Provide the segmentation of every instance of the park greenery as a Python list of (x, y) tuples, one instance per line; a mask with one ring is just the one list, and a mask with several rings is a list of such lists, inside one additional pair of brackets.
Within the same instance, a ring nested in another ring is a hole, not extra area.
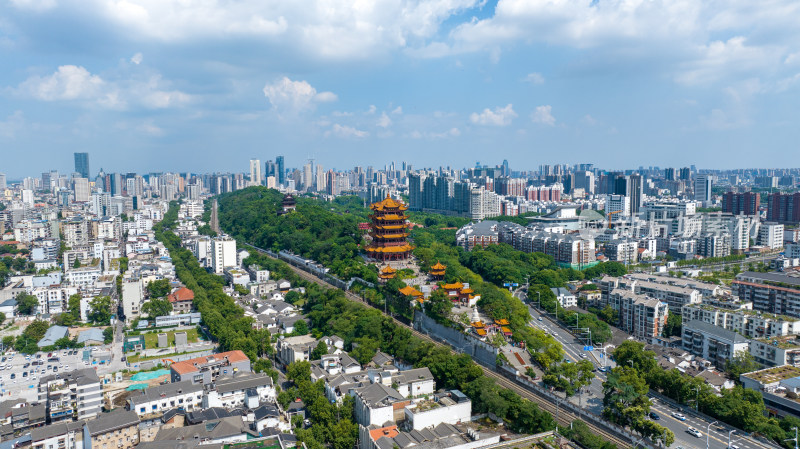
[(142, 306), (142, 312), (146, 313), (149, 319), (155, 318), (161, 316), (165, 316), (169, 315), (173, 311), (173, 307), (171, 303), (168, 299), (162, 298), (152, 298)]
[(283, 194), (276, 190), (263, 187), (251, 187), (246, 189), (222, 195), (218, 197), (220, 226), (233, 237), (264, 249), (287, 250), (306, 258), (314, 260), (324, 265), (339, 278), (346, 279), (356, 276), (371, 282), (377, 282), (377, 270), (364, 264), (360, 256), (363, 232), (358, 228), (358, 224), (366, 220), (366, 211), (360, 203), (344, 198), (346, 206), (336, 202), (328, 203), (310, 198), (300, 197), (296, 198), (296, 211), (281, 215)]

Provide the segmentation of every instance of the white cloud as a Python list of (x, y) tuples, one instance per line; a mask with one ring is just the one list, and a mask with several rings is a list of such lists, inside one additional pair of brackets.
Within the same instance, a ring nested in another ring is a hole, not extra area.
[(597, 124), (599, 122), (595, 118), (588, 114), (586, 114), (582, 119), (583, 122), (588, 125), (593, 126)]
[(513, 109), (512, 104), (508, 104), (506, 107), (497, 107), (493, 110), (486, 108), (480, 113), (472, 113), (470, 116), (470, 121), (475, 124), (483, 125), (502, 126), (508, 126), (517, 115)]
[(389, 117), (384, 111), (381, 115), (381, 117), (377, 120), (376, 125), (377, 126), (385, 129), (392, 125), (392, 121)]
[(532, 112), (531, 118), (534, 123), (538, 123), (550, 126), (554, 126), (556, 121), (555, 117), (552, 114), (552, 107), (549, 105), (544, 105), (540, 106), (537, 106), (533, 113)]
[(377, 111), (377, 107), (374, 105), (370, 105), (368, 110), (367, 114), (373, 114)]
[(329, 131), (326, 131), (325, 136), (327, 137), (332, 135), (337, 137), (344, 138), (363, 138), (368, 136), (369, 134), (367, 131), (359, 130), (353, 127), (338, 124), (334, 124)]
[(401, 106), (398, 106), (390, 113), (395, 114), (402, 114), (403, 112), (403, 110)]
[(712, 130), (722, 131), (723, 130), (729, 130), (742, 127), (749, 124), (749, 120), (736, 114), (730, 114), (720, 109), (713, 109), (708, 116), (701, 116), (700, 119), (701, 123), (706, 127)]
[(163, 129), (157, 126), (151, 121), (147, 121), (138, 127), (138, 130), (148, 135), (158, 137), (163, 136), (165, 133)]
[(19, 85), (17, 92), (44, 101), (77, 101), (87, 105), (91, 105), (109, 109), (126, 109), (131, 105), (138, 105), (150, 109), (160, 109), (184, 105), (192, 100), (192, 96), (177, 90), (165, 90), (161, 76), (153, 75), (146, 79), (127, 79), (107, 80), (98, 75), (90, 73), (85, 67), (70, 65), (59, 66), (55, 73), (45, 76), (33, 75)]
[(38, 99), (46, 101), (86, 99), (95, 98), (102, 93), (106, 84), (98, 75), (92, 75), (86, 68), (73, 65), (65, 65), (59, 67), (56, 72), (51, 75), (42, 77), (33, 75), (21, 84), (20, 88)]
[(130, 61), (135, 64), (138, 65), (143, 61), (143, 56), (141, 52), (138, 52), (131, 57)]
[(683, 69), (676, 74), (675, 79), (678, 83), (689, 85), (708, 85), (732, 74), (736, 74), (742, 77), (757, 75), (762, 73), (763, 68), (770, 66), (780, 66), (782, 52), (779, 48), (765, 46), (757, 47), (747, 45), (745, 37), (738, 36), (725, 41), (715, 41), (696, 49), (698, 57), (688, 62), (683, 64)]
[[(342, 60), (363, 59), (405, 48), (411, 43), (426, 40), (438, 33), (443, 22), (455, 14), (482, 4), (484, 0), (388, 0), (380, 2), (333, 0), (311, 0), (300, 2), (265, 2), (261, 0), (244, 0), (233, 2), (225, 0), (206, 0), (193, 2), (184, 0), (60, 0), (67, 7), (82, 7), (99, 12), (101, 20), (121, 29), (127, 34), (135, 33), (137, 37), (165, 42), (187, 42), (212, 39), (246, 39), (261, 43), (289, 42), (292, 49), (324, 59)], [(12, 0), (19, 4), (52, 3), (56, 0)]]
[(306, 81), (294, 81), (285, 76), (283, 78), (271, 84), (267, 84), (263, 89), (264, 94), (272, 105), (275, 110), (282, 113), (286, 113), (295, 114), (306, 111), (313, 110), (318, 102), (329, 102), (337, 100), (337, 96), (331, 92), (319, 92)]
[(11, 0), (12, 5), (19, 9), (25, 9), (40, 12), (46, 11), (51, 9), (56, 6), (56, 0)]
[(545, 80), (542, 74), (537, 72), (533, 72), (529, 74), (525, 77), (524, 81), (529, 82), (529, 83), (538, 85), (542, 84), (546, 81)]

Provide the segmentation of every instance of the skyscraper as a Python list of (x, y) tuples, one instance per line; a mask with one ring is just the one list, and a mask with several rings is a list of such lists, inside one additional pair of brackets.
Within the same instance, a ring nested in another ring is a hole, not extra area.
[(627, 177), (627, 187), (626, 185), (627, 194), (630, 198), (630, 211), (631, 215), (636, 215), (638, 214), (643, 203), (643, 179), (641, 175), (637, 174), (633, 174)]
[(82, 178), (89, 178), (89, 153), (74, 153), (74, 160), (75, 172), (79, 173)]
[(695, 178), (694, 185), (694, 200), (701, 202), (705, 205), (707, 203), (711, 201), (712, 184), (713, 178), (711, 175), (700, 175)]
[(250, 159), (250, 181), (252, 185), (261, 185), (262, 183), (261, 167), (261, 163), (259, 159)]
[(280, 185), (285, 185), (285, 173), (284, 160), (284, 156), (277, 156), (276, 158), (277, 172), (276, 176)]

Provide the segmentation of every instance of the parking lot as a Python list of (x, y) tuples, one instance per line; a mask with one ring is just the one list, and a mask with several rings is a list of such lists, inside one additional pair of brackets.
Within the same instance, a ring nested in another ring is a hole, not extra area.
[[(31, 356), (23, 354), (9, 352), (0, 357), (0, 393), (4, 399), (18, 398), (36, 402), (38, 381), (41, 377), (57, 373), (62, 373), (92, 366), (96, 367), (103, 366), (99, 362), (83, 361), (84, 349), (74, 349), (72, 350), (60, 350), (52, 352), (40, 352)], [(103, 347), (94, 347), (95, 351), (103, 351)], [(59, 359), (55, 362), (54, 357)]]

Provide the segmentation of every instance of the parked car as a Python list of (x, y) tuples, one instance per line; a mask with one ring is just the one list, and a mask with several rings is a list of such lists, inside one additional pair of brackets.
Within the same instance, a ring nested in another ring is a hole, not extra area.
[(678, 412), (673, 412), (672, 415), (675, 418), (681, 421), (685, 421), (686, 419), (685, 415), (682, 414)]
[(654, 412), (650, 412), (649, 415), (650, 418), (655, 421), (660, 420), (660, 416), (656, 413)]
[(692, 427), (689, 427), (686, 432), (698, 438), (701, 438), (703, 435), (700, 431)]

